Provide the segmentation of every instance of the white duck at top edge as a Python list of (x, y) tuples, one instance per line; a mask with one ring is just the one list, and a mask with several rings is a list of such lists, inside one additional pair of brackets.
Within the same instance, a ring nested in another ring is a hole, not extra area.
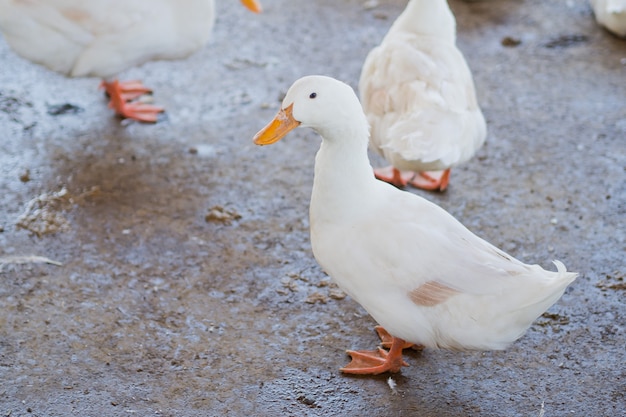
[(363, 66), (359, 84), (361, 101), (371, 127), (370, 146), (390, 163), (390, 167), (376, 169), (375, 173), (378, 178), (400, 187), (410, 184), (416, 187), (429, 190), (445, 190), (449, 182), (450, 168), (469, 160), (482, 145), (486, 137), (486, 123), (478, 105), (472, 75), (462, 54), (456, 46), (456, 22), (446, 0), (410, 0), (405, 10), (394, 23), (380, 45), (369, 53)]
[[(202, 47), (208, 42), (215, 19), (215, 7), (213, 0), (0, 0), (0, 30), (11, 47), (21, 56), (55, 71), (72, 77), (87, 76), (96, 76), (104, 79), (101, 85), (110, 97), (109, 107), (124, 117), (146, 122), (156, 122), (158, 113), (165, 111), (162, 107), (141, 103), (135, 99), (151, 91), (139, 81), (121, 82), (111, 79), (125, 69), (153, 60), (184, 58)], [(255, 12), (262, 11), (257, 0), (241, 0), (246, 7)]]

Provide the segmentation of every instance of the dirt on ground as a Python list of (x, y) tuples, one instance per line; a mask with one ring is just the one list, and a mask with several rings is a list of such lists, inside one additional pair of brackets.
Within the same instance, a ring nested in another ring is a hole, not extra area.
[(597, 26), (587, 1), (496, 0), (474, 1), (450, 0), (457, 19), (459, 45), (472, 69), (480, 102), (488, 124), (488, 142), (470, 162), (452, 171), (450, 189), (440, 194), (410, 190), (442, 206), (480, 236), (522, 260), (549, 268), (556, 258), (581, 275), (558, 302), (532, 325), (527, 334), (503, 352), (453, 352), (428, 349), (405, 355), (410, 366), (399, 374), (352, 378), (338, 372), (348, 361), (345, 349), (373, 349), (378, 343), (372, 318), (330, 281), (313, 259), (309, 240), (308, 208), (318, 136), (301, 128), (277, 145), (263, 149), (252, 144), (252, 136), (273, 117), (288, 86), (302, 75), (326, 74), (356, 86), (363, 61), (407, 3), (403, 0), (265, 0), (263, 15), (248, 14), (236, 1), (217, 1), (218, 17), (211, 43), (185, 61), (149, 63), (119, 75), (123, 79), (143, 79), (167, 113), (154, 125), (123, 121), (113, 116), (95, 78), (69, 79), (17, 57), (0, 37), (0, 416), (451, 416), (619, 416), (626, 411), (626, 240), (626, 43)]

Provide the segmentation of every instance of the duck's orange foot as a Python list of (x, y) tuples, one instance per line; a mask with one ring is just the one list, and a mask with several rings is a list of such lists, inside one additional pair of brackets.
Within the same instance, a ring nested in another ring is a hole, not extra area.
[(164, 107), (157, 106), (136, 102), (131, 102), (129, 103), (125, 103), (120, 107), (112, 107), (116, 112), (118, 114), (123, 117), (143, 122), (156, 123), (158, 119), (158, 114), (164, 112)]
[(363, 375), (375, 375), (387, 372), (396, 373), (400, 371), (402, 366), (408, 366), (401, 356), (394, 358), (390, 357), (390, 353), (380, 347), (378, 350), (370, 351), (346, 351), (351, 356), (352, 360), (349, 364), (339, 370), (345, 373)]
[(395, 373), (400, 371), (403, 366), (409, 366), (402, 358), (402, 347), (405, 343), (403, 339), (394, 338), (389, 352), (381, 348), (374, 351), (346, 351), (352, 357), (352, 361), (347, 365), (339, 370), (345, 373), (361, 375), (376, 375), (387, 372)]
[(401, 171), (392, 166), (387, 167), (374, 169), (374, 173), (376, 178), (380, 180), (391, 184), (399, 188), (403, 188), (412, 180), (416, 173), (409, 171)]
[[(375, 326), (375, 330), (381, 340), (381, 346), (386, 349), (390, 349), (392, 345), (394, 337), (389, 334), (382, 326)], [(411, 348), (417, 351), (422, 351), (424, 348), (424, 346), (405, 341), (402, 350)]]
[(109, 107), (122, 117), (136, 120), (144, 122), (156, 122), (158, 114), (164, 111), (163, 107), (142, 103), (136, 100), (145, 94), (152, 92), (139, 81), (132, 81), (121, 83), (117, 80), (110, 82), (103, 81), (100, 88), (104, 88), (107, 94), (110, 98)]
[(139, 80), (121, 82), (117, 80), (111, 81), (113, 82), (102, 81), (99, 88), (104, 89), (108, 97), (119, 96), (126, 102), (137, 99), (143, 95), (152, 93), (151, 89), (147, 87)]
[(419, 172), (412, 177), (408, 182), (411, 186), (418, 188), (431, 191), (444, 191), (447, 187), (449, 183), (450, 169), (442, 171), (429, 171)]

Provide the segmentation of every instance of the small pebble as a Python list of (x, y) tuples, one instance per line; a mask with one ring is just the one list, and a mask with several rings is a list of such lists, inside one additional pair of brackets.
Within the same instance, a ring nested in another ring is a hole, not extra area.
[(222, 207), (218, 205), (210, 208), (208, 212), (205, 216), (205, 222), (219, 222), (223, 223), (227, 225), (231, 225), (233, 221), (241, 219), (242, 217), (240, 214), (233, 210), (227, 210)]
[(19, 178), (21, 182), (26, 182), (30, 181), (30, 170), (28, 169), (26, 169), (20, 176)]
[(501, 41), (501, 45), (507, 47), (515, 47), (521, 44), (521, 40), (517, 38), (509, 37), (511, 36), (505, 36)]
[(366, 10), (370, 10), (375, 8), (379, 6), (379, 4), (377, 0), (367, 0), (363, 5), (364, 9)]
[(305, 301), (306, 303), (313, 304), (320, 302), (318, 303), (326, 304), (328, 301), (328, 297), (318, 292), (313, 292), (315, 293), (310, 294)]
[(348, 295), (338, 288), (331, 288), (329, 291), (329, 296), (331, 299), (340, 300), (344, 299)]

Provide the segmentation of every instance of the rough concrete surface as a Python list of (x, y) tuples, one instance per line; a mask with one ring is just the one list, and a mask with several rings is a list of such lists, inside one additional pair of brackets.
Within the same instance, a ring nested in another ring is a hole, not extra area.
[(370, 349), (378, 343), (371, 319), (361, 307), (335, 289), (313, 259), (308, 236), (308, 205), (319, 138), (311, 131), (300, 128), (276, 146), (261, 148), (252, 144), (252, 136), (272, 118), (286, 89), (300, 76), (317, 73), (334, 76), (356, 87), (362, 62), (406, 4), (406, 0), (379, 0), (372, 9), (362, 0), (264, 0), (265, 14), (253, 16), (233, 1), (217, 1), (219, 14), (211, 44), (185, 61), (150, 63), (121, 74), (121, 79), (141, 79), (155, 90), (155, 100), (167, 108), (166, 116), (156, 125), (122, 122), (110, 113), (95, 79), (68, 79), (21, 59), (0, 41), (0, 416), (546, 416), (618, 416), (626, 414), (625, 232), (626, 216), (626, 44), (597, 26), (586, 0), (532, 0), (450, 1), (458, 22), (458, 42), (471, 67), (489, 131), (487, 144), (471, 162), (452, 171), (451, 188), (443, 194), (414, 191), (450, 211), (474, 232), (526, 262), (552, 268), (551, 259), (559, 259), (581, 275), (560, 300), (505, 352), (454, 352), (430, 350), (405, 355), (410, 365), (399, 374), (374, 377), (346, 377), (337, 370), (348, 362), (345, 348)]

